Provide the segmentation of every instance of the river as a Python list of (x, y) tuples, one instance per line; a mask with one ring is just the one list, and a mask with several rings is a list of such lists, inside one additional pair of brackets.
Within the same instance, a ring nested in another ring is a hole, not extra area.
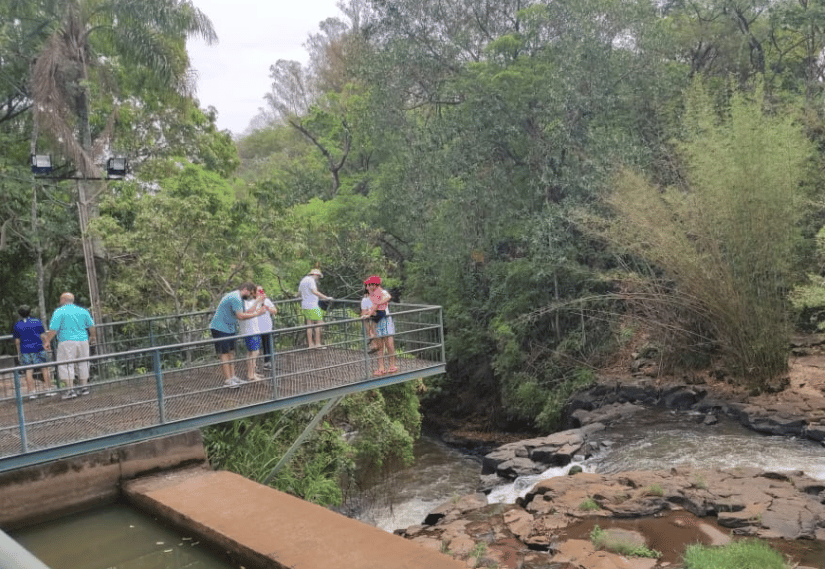
[[(718, 424), (710, 426), (699, 424), (695, 415), (652, 409), (633, 417), (632, 423), (610, 428), (592, 437), (600, 445), (600, 451), (591, 457), (574, 461), (585, 471), (604, 474), (635, 470), (665, 470), (677, 465), (703, 469), (745, 466), (777, 471), (802, 470), (811, 477), (825, 481), (825, 466), (823, 445), (806, 439), (766, 436), (747, 429), (738, 423), (722, 418)], [(356, 516), (361, 520), (389, 531), (421, 523), (428, 513), (439, 505), (455, 497), (476, 491), (481, 469), (480, 460), (463, 454), (432, 437), (423, 437), (416, 446), (416, 464), (400, 471), (385, 483), (387, 492), (393, 497), (392, 506), (378, 504)], [(572, 464), (561, 468), (552, 468), (539, 475), (522, 477), (513, 482), (498, 486), (489, 495), (489, 502), (512, 503), (520, 496), (524, 496), (539, 480), (566, 474)]]

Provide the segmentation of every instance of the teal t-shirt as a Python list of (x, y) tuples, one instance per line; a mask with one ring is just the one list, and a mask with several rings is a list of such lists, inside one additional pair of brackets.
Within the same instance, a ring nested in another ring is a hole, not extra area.
[(50, 321), (49, 328), (57, 332), (57, 341), (88, 341), (89, 337), (88, 332), (88, 328), (93, 327), (94, 323), (89, 312), (85, 309), (74, 304), (66, 304), (56, 309)]
[(210, 324), (210, 328), (226, 333), (234, 334), (237, 330), (238, 319), (237, 312), (243, 312), (245, 308), (238, 289), (225, 295), (219, 303), (214, 316)]

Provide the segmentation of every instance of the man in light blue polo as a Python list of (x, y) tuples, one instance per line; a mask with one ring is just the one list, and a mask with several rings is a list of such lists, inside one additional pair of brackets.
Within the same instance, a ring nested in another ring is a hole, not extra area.
[[(247, 382), (234, 375), (234, 362), (235, 346), (238, 324), (239, 320), (259, 317), (266, 310), (262, 307), (263, 297), (256, 297), (257, 287), (255, 283), (248, 282), (240, 285), (238, 289), (228, 293), (222, 298), (210, 323), (210, 331), (212, 336), (216, 341), (215, 345), (225, 379), (224, 386), (234, 389)], [(255, 299), (257, 300), (247, 312), (244, 308), (244, 300)]]
[[(69, 399), (88, 394), (89, 366), (88, 360), (79, 362), (73, 360), (89, 357), (89, 346), (96, 341), (95, 325), (89, 312), (85, 309), (74, 304), (74, 294), (65, 291), (60, 298), (60, 305), (53, 314), (49, 325), (49, 329), (44, 336), (44, 342), (48, 345), (56, 335), (58, 343), (56, 362), (58, 362), (58, 374), (61, 380), (65, 382), (69, 389), (63, 394), (62, 399)], [(77, 391), (73, 389), (75, 373), (81, 388)]]

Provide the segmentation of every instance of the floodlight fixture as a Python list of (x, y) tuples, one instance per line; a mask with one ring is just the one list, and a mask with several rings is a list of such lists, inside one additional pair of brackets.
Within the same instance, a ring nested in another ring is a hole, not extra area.
[(43, 155), (31, 154), (31, 165), (32, 173), (36, 175), (47, 175), (51, 173), (53, 168), (50, 154)]
[(128, 163), (125, 158), (118, 157), (108, 158), (107, 165), (107, 174), (109, 178), (122, 178), (126, 175)]

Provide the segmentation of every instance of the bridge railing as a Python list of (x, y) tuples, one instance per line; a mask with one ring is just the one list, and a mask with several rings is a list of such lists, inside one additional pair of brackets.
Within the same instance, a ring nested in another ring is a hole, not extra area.
[[(165, 345), (190, 343), (197, 340), (210, 338), (209, 325), (215, 310), (208, 310), (177, 314), (148, 317), (112, 322), (105, 322), (96, 326), (98, 344), (92, 348), (97, 354), (112, 354)], [(300, 306), (300, 299), (289, 299), (285, 300), (272, 300), (279, 312), (273, 318), (273, 328), (291, 328), (301, 326), (304, 322)], [(325, 320), (330, 321), (350, 318), (360, 313), (359, 304), (354, 301), (336, 300), (332, 308), (326, 313)], [(0, 356), (0, 398), (9, 397), (13, 395), (11, 382), (1, 380), (3, 376), (7, 377), (14, 367), (20, 365), (16, 357), (11, 355)], [(13, 335), (0, 335), (0, 346), (5, 354), (15, 354)], [(42, 381), (40, 370), (43, 366), (32, 366), (35, 370), (34, 376), (37, 381)], [(52, 362), (52, 378), (56, 378), (56, 364)], [(399, 310), (404, 306), (393, 304)]]
[[(343, 393), (367, 389), (378, 380), (376, 355), (371, 353), (363, 321), (357, 317), (361, 305), (351, 301), (337, 301), (322, 324), (324, 349), (307, 348), (307, 328), (299, 315), (300, 304), (283, 301), (270, 338), (272, 343), (271, 359), (261, 353), (251, 361), (242, 336), (237, 336), (237, 349), (233, 363), (237, 377), (247, 378), (247, 365), (252, 365), (259, 379), (235, 388), (225, 387), (224, 376), (208, 327), (207, 312), (176, 319), (173, 325), (155, 320), (135, 324), (121, 323), (111, 326), (107, 346), (91, 357), (64, 363), (76, 364), (88, 361), (90, 368), (89, 393), (65, 399), (70, 390), (65, 386), (55, 389), (54, 397), (44, 393), (42, 384), (36, 394), (26, 392), (25, 372), (43, 365), (17, 366), (0, 371), (0, 468), (4, 458), (118, 434), (150, 430), (185, 421), (198, 425), (227, 419), (230, 412), (250, 408), (250, 415), (271, 408), (274, 401), (285, 406), (319, 399), (327, 392)], [(392, 303), (391, 309), (395, 327), (396, 367), (394, 382), (441, 373), (445, 364), (441, 307)], [(121, 341), (131, 333), (152, 345), (131, 350)]]

